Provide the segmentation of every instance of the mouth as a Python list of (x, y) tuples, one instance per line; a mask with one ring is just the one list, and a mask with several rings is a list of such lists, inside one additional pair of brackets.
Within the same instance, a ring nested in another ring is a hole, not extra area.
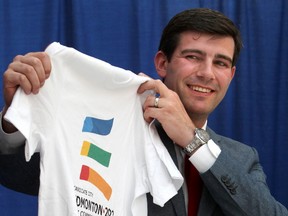
[(198, 86), (194, 86), (188, 85), (188, 87), (194, 91), (204, 93), (209, 93), (213, 91), (210, 89)]

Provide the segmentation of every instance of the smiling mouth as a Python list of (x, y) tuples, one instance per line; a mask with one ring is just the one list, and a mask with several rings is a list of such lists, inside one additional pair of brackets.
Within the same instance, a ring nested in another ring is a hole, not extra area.
[(197, 86), (190, 86), (189, 84), (189, 88), (190, 88), (195, 91), (198, 92), (205, 93), (209, 93), (213, 91), (210, 89), (205, 88)]

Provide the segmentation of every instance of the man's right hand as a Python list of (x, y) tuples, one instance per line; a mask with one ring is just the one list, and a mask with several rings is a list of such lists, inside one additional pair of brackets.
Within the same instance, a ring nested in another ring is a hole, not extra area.
[[(15, 57), (12, 63), (10, 63), (7, 69), (3, 75), (3, 90), (5, 106), (2, 113), (3, 117), (11, 103), (18, 87), (22, 88), (27, 95), (31, 93), (36, 94), (40, 91), (39, 90), (44, 84), (46, 79), (50, 76), (51, 68), (51, 64), (49, 56), (44, 52), (32, 52), (34, 53), (29, 53), (25, 55), (19, 55)], [(12, 125), (4, 120), (2, 120), (2, 126), (4, 131), (8, 133), (15, 132), (17, 129)]]

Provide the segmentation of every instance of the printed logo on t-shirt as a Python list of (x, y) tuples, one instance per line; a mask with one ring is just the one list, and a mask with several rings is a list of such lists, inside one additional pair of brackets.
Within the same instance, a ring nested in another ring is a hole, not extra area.
[[(86, 165), (82, 165), (80, 176), (80, 179), (89, 182), (99, 189), (107, 200), (109, 200), (112, 194), (112, 189), (108, 182), (95, 170), (90, 167)], [(106, 151), (95, 144), (91, 143), (87, 141), (83, 141), (81, 152), (80, 154), (88, 157), (94, 160), (108, 169), (112, 153)], [(83, 124), (82, 132), (87, 132), (96, 134), (104, 136), (108, 135), (111, 131), (113, 124), (114, 119), (106, 120), (90, 117), (86, 117)]]

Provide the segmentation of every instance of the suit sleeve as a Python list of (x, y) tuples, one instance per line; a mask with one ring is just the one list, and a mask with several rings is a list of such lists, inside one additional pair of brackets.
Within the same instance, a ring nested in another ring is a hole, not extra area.
[(222, 151), (215, 163), (209, 170), (201, 175), (204, 183), (213, 198), (217, 203), (225, 214), (226, 215), (259, 215), (263, 216), (284, 215), (288, 215), (288, 211), (283, 205), (276, 201), (271, 194), (266, 182), (266, 176), (260, 164), (258, 154), (255, 149), (229, 139), (224, 139), (220, 146)]
[(32, 156), (30, 161), (26, 162), (24, 154), (24, 146), (19, 149), (18, 153), (10, 154), (0, 154), (0, 183), (4, 186), (10, 189), (23, 193), (31, 195), (38, 195), (39, 187), (40, 166), (39, 164), (40, 160), (39, 153), (36, 153)]

